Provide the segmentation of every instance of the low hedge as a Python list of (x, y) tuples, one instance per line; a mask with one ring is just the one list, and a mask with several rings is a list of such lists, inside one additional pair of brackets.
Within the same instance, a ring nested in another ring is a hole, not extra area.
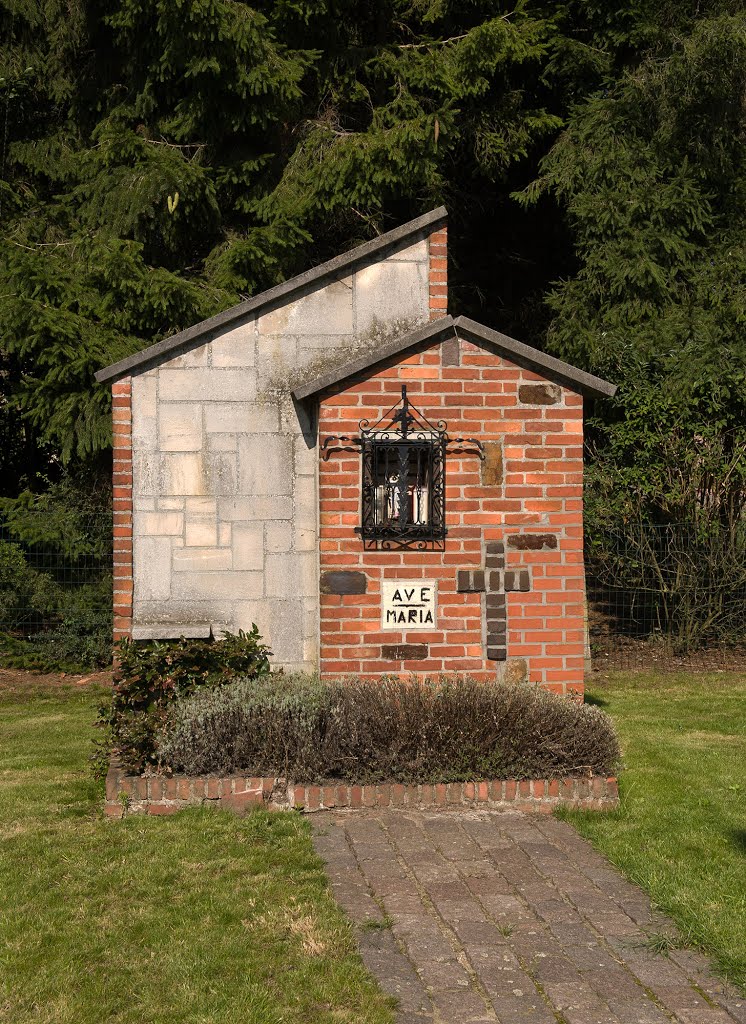
[(115, 749), (126, 770), (138, 772), (154, 763), (156, 735), (163, 725), (170, 704), (202, 688), (212, 690), (232, 681), (240, 674), (247, 681), (269, 673), (270, 649), (263, 643), (255, 624), (250, 631), (226, 632), (221, 639), (184, 639), (161, 642), (122, 640), (118, 646), (118, 666), (112, 697), (99, 710), (98, 725), (105, 730), (105, 738), (97, 743), (93, 759), (94, 769), (99, 775), (105, 772), (110, 752)]
[(610, 718), (600, 709), (527, 685), (484, 684), (468, 679), (404, 682), (397, 679), (324, 683), (309, 676), (272, 676), (261, 679), (239, 680), (216, 691), (198, 692), (172, 703), (156, 743), (156, 758), (161, 768), (192, 775), (244, 773), (257, 776), (281, 776), (297, 782), (320, 783), (335, 780), (367, 784), (389, 781), (413, 784), (489, 778), (552, 778), (584, 772), (607, 775), (615, 773), (620, 761), (620, 747)]

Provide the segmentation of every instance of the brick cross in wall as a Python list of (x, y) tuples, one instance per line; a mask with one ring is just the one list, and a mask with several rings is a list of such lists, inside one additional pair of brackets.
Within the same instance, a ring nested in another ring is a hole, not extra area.
[(507, 633), (506, 594), (510, 592), (528, 592), (531, 588), (531, 578), (529, 569), (505, 570), (505, 548), (503, 541), (491, 541), (486, 544), (485, 570), (457, 570), (457, 592), (486, 592), (487, 659), (497, 661), (505, 661), (507, 656)]

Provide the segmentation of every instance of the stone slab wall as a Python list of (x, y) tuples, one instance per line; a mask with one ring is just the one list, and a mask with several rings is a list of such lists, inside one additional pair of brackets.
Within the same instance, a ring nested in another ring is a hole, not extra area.
[(274, 651), (274, 665), (291, 670), (316, 668), (318, 653), (318, 547), (317, 432), (313, 416), (290, 398), (291, 388), (427, 321), (444, 304), (442, 270), (431, 295), (431, 262), (444, 261), (445, 235), (440, 230), (430, 252), (430, 236), (410, 237), (387, 257), (308, 291), (275, 308), (266, 308), (131, 379), (133, 548), (132, 635), (136, 638), (162, 638), (250, 628), (254, 621)]
[[(417, 675), (464, 671), (479, 679), (529, 680), (559, 694), (584, 692), (584, 591), (582, 485), (583, 397), (499, 356), (491, 346), (462, 338), (424, 344), (370, 373), (347, 379), (320, 402), (319, 435), (357, 435), (360, 418), (375, 422), (398, 402), (405, 382), (412, 405), (430, 422), (446, 421), (450, 437), (476, 437), (485, 444), (485, 458), (453, 452), (446, 459), (445, 542), (426, 545), (426, 550), (365, 547), (355, 529), (360, 523), (360, 453), (338, 450), (320, 464), (322, 673), (330, 677), (347, 673)], [(382, 584), (389, 580), (420, 580), (437, 582), (437, 619), (433, 630), (381, 629)]]
[(259, 807), (275, 810), (297, 810), (305, 813), (342, 808), (354, 809), (392, 807), (427, 809), (450, 809), (468, 807), (549, 813), (561, 806), (575, 809), (613, 810), (619, 803), (617, 778), (600, 776), (534, 780), (483, 780), (471, 782), (409, 785), (395, 783), (371, 785), (338, 784), (321, 786), (292, 783), (280, 778), (255, 778), (243, 776), (131, 776), (114, 763), (107, 774), (105, 811), (108, 817), (120, 818), (128, 814), (167, 815), (191, 806), (211, 806), (243, 813)]

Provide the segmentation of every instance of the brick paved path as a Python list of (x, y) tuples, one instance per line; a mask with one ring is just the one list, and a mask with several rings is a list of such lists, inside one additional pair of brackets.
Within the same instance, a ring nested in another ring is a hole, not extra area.
[(355, 923), (363, 959), (387, 992), (399, 998), (399, 1024), (691, 1024), (746, 1024), (746, 1003), (709, 973), (705, 959), (689, 951), (672, 949), (667, 956), (651, 951), (650, 935), (675, 934), (671, 921), (652, 911), (645, 895), (627, 882), (567, 824), (545, 816), (473, 811), (422, 812), (386, 811), (328, 813), (314, 816), (315, 845), (325, 860), (335, 895)]

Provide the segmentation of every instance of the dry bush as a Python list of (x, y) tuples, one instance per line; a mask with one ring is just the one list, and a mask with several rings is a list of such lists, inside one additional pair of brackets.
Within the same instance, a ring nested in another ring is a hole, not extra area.
[(404, 682), (396, 679), (323, 683), (313, 676), (275, 677), (256, 680), (239, 680), (219, 690), (199, 692), (174, 703), (158, 741), (157, 758), (162, 767), (189, 774), (245, 772), (255, 776), (280, 776), (309, 783), (337, 779), (364, 784), (380, 782), (426, 783), (488, 778), (560, 777), (584, 771), (607, 775), (617, 769), (621, 753), (611, 720), (602, 710), (526, 685), (511, 686), (479, 683), (469, 679)]

